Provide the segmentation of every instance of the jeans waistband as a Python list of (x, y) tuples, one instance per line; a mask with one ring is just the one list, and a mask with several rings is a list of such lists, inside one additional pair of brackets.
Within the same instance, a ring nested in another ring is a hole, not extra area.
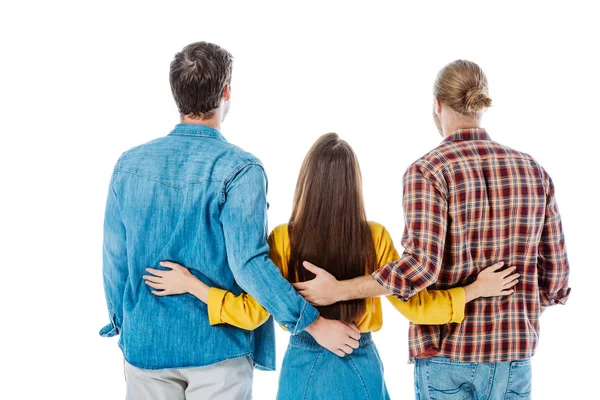
[[(290, 336), (290, 345), (310, 349), (316, 350), (320, 350), (325, 349), (320, 345), (319, 345), (313, 337), (309, 334), (303, 331), (298, 334)], [(361, 334), (359, 341), (359, 348), (373, 343), (372, 337), (370, 332), (366, 332)]]

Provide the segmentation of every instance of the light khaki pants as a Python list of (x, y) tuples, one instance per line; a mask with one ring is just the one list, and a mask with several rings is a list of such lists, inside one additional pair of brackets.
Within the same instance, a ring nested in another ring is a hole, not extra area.
[(127, 400), (252, 400), (253, 364), (250, 358), (245, 357), (226, 361), (204, 367), (179, 369), (145, 370), (135, 367), (125, 361), (125, 373), (127, 384)]

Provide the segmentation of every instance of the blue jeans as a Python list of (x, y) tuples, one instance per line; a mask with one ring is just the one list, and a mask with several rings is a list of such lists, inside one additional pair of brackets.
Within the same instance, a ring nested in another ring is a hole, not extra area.
[(351, 354), (341, 358), (323, 348), (307, 333), (301, 331), (299, 335), (292, 336), (282, 364), (277, 399), (282, 400), (312, 400), (317, 399), (338, 400), (385, 400), (389, 398), (383, 375), (383, 365), (370, 333), (362, 333), (359, 343), (360, 347)]
[(515, 361), (491, 363), (465, 363), (453, 360), (443, 356), (415, 360), (415, 391), (417, 400), (499, 400), (503, 399), (510, 400), (522, 400), (531, 398), (531, 359), (527, 359)]

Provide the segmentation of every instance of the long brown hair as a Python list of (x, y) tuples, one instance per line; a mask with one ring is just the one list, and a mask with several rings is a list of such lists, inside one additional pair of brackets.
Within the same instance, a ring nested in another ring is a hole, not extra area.
[[(303, 161), (296, 188), (292, 214), (289, 225), (291, 249), (288, 279), (292, 282), (300, 282), (312, 279), (314, 275), (301, 266), (303, 261), (308, 261), (325, 269), (339, 280), (354, 278), (372, 272), (375, 267), (375, 251), (371, 232), (366, 217), (362, 192), (362, 182), (360, 168), (355, 154), (349, 144), (341, 139), (334, 133), (329, 133), (320, 137), (311, 148)], [(355, 322), (365, 311), (367, 302), (363, 299), (340, 302), (332, 305), (318, 308), (323, 317), (351, 322)]]

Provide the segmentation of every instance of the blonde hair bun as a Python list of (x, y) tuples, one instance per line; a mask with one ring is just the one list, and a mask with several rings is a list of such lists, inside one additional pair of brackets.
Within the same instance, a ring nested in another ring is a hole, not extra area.
[(434, 95), (442, 102), (448, 105), (456, 112), (467, 115), (477, 115), (481, 113), (492, 105), (492, 101), (488, 94), (488, 84), (487, 79), (483, 71), (476, 63), (466, 60), (457, 60), (445, 66), (439, 73), (434, 84)]
[(477, 114), (491, 106), (492, 100), (488, 97), (487, 92), (478, 87), (474, 87), (469, 89), (466, 94), (464, 98), (464, 111), (468, 114)]

